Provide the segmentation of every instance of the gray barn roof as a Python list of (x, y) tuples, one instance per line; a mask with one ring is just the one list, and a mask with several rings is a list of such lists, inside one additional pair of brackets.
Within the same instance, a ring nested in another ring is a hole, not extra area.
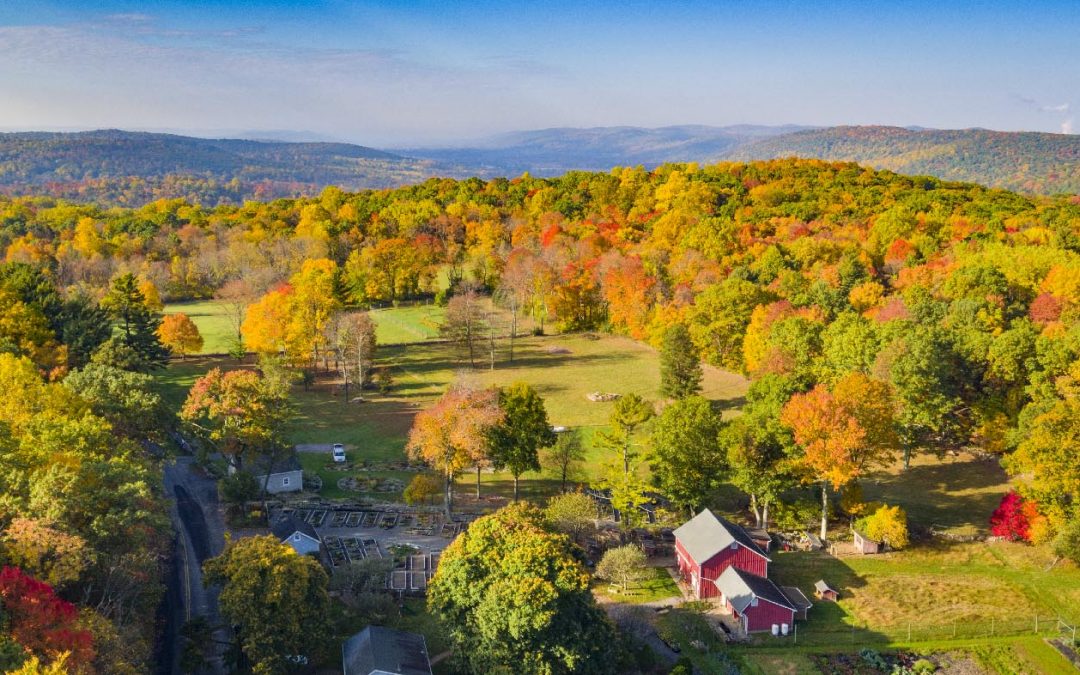
[(730, 546), (733, 542), (737, 542), (743, 546), (769, 560), (768, 556), (759, 548), (744, 528), (725, 519), (715, 516), (709, 509), (705, 509), (674, 531), (675, 536), (696, 563), (702, 564)]
[(310, 524), (296, 518), (291, 515), (278, 517), (271, 525), (271, 532), (277, 537), (279, 541), (284, 541), (292, 536), (294, 533), (299, 532), (308, 536), (317, 541), (322, 541), (314, 527)]
[(741, 615), (755, 597), (792, 610), (796, 609), (792, 603), (774, 583), (770, 580), (739, 569), (729, 565), (715, 582), (718, 588)]
[(348, 639), (342, 646), (344, 675), (370, 675), (374, 674), (397, 675), (431, 675), (431, 669), (424, 636), (379, 626), (370, 626)]

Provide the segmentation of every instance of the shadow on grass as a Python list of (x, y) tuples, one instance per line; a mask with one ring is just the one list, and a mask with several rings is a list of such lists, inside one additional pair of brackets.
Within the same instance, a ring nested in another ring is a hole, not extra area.
[(914, 465), (906, 470), (893, 473), (878, 472), (869, 476), (862, 483), (866, 499), (902, 505), (912, 521), (926, 526), (967, 527), (981, 530), (986, 527), (989, 516), (997, 506), (1007, 487), (1007, 477), (997, 460), (983, 460), (968, 455), (954, 460)]

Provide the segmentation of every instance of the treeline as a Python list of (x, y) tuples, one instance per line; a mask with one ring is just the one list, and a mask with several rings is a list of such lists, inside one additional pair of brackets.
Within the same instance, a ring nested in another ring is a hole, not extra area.
[(119, 276), (100, 302), (78, 295), (62, 297), (48, 276), (36, 267), (11, 262), (0, 266), (0, 463), (0, 664), (2, 672), (148, 673), (156, 636), (154, 617), (162, 596), (161, 580), (170, 555), (169, 526), (160, 486), (162, 450), (159, 444), (168, 419), (148, 371), (161, 366), (167, 355), (156, 335), (158, 321), (131, 276)]
[[(767, 476), (794, 452), (816, 447), (824, 458), (816, 481), (830, 480), (828, 453), (852, 450), (812, 443), (838, 423), (829, 410), (848, 410), (870, 434), (881, 414), (889, 413), (880, 446), (910, 455), (974, 446), (1002, 454), (1045, 520), (1044, 537), (1073, 519), (1076, 467), (1051, 451), (1055, 444), (1078, 442), (1059, 421), (1074, 404), (1070, 379), (1079, 372), (1080, 204), (1075, 198), (1041, 198), (815, 160), (788, 160), (746, 164), (668, 165), (653, 171), (623, 168), (607, 173), (570, 173), (555, 179), (433, 180), (408, 188), (350, 194), (331, 187), (316, 198), (205, 208), (180, 201), (158, 202), (136, 210), (76, 206), (39, 198), (0, 202), (0, 236), (8, 259), (43, 267), (68, 292), (99, 298), (117, 274), (130, 273), (166, 299), (221, 296), (237, 308), (237, 333), (251, 348), (309, 361), (329, 346), (325, 323), (342, 307), (383, 305), (470, 287), (490, 294), (506, 307), (559, 330), (609, 330), (658, 344), (670, 325), (683, 325), (705, 361), (752, 376), (744, 418), (758, 422), (743, 432), (742, 451), (762, 465), (747, 476)], [(850, 455), (846, 458), (844, 487), (884, 454)], [(785, 423), (782, 412), (790, 403), (822, 418), (817, 428)], [(870, 395), (887, 402), (888, 412), (856, 405)], [(775, 484), (743, 487), (764, 502)]]

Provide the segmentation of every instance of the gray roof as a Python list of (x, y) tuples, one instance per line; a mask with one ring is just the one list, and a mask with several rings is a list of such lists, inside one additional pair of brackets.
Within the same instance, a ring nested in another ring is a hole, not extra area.
[(422, 635), (397, 630), (380, 626), (369, 626), (349, 639), (342, 646), (344, 675), (365, 675), (380, 674), (393, 675), (432, 675), (425, 639)]
[(792, 610), (796, 609), (791, 602), (775, 584), (770, 580), (739, 569), (734, 566), (728, 566), (716, 581), (717, 586), (724, 596), (741, 615), (755, 597)]
[(799, 588), (792, 586), (782, 586), (781, 589), (784, 595), (797, 610), (809, 609), (813, 605), (806, 596)]
[(290, 515), (285, 515), (277, 518), (271, 525), (271, 531), (280, 541), (284, 541), (292, 536), (295, 532), (300, 532), (308, 536), (317, 541), (322, 541), (315, 529), (312, 525)]
[(295, 454), (290, 454), (289, 456), (276, 458), (271, 462), (265, 458), (260, 458), (252, 461), (247, 465), (250, 472), (257, 475), (265, 475), (269, 466), (273, 474), (302, 471), (302, 467), (298, 459)]
[(820, 580), (815, 583), (815, 591), (822, 593), (829, 591), (836, 593), (836, 591), (829, 586), (824, 580)]
[(673, 532), (689, 555), (699, 564), (704, 563), (729, 546), (735, 541), (769, 561), (768, 557), (753, 540), (743, 527), (716, 516), (709, 509), (705, 509)]

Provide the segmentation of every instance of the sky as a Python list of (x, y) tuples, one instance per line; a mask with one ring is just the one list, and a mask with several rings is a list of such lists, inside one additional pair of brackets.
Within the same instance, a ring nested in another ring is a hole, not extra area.
[(284, 132), (384, 147), (455, 144), (506, 131), (557, 127), (764, 124), (878, 124), (1074, 133), (1080, 126), (1080, 3), (1076, 0), (866, 1), (846, 0), (654, 0), (411, 2), (348, 0), (1, 0), (0, 5), (0, 130), (122, 128), (212, 135), (279, 135)]

